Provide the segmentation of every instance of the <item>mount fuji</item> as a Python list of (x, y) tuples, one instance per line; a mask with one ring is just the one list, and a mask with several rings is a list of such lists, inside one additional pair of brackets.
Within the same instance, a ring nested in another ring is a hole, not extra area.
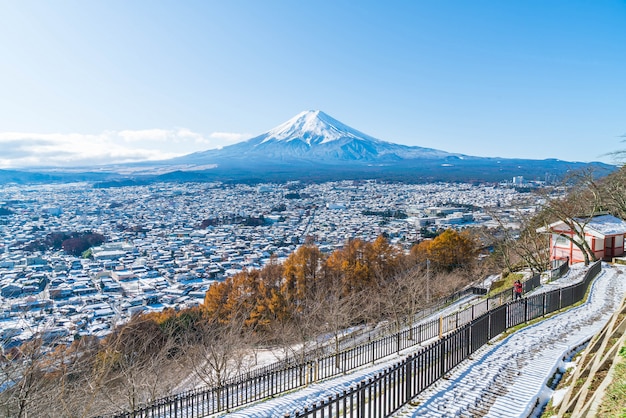
[(190, 164), (205, 164), (211, 161), (230, 165), (237, 161), (245, 161), (249, 164), (251, 160), (267, 161), (272, 160), (276, 163), (289, 164), (300, 164), (307, 163), (333, 165), (350, 163), (355, 164), (390, 163), (405, 160), (463, 158), (467, 157), (460, 154), (454, 154), (434, 149), (401, 145), (377, 139), (348, 126), (319, 110), (313, 110), (300, 113), (289, 120), (267, 132), (243, 142), (215, 150), (200, 152), (177, 158), (169, 161)]
[(377, 179), (402, 182), (473, 181), (477, 182), (511, 180), (516, 175), (531, 180), (560, 179), (569, 172), (590, 167), (599, 175), (605, 175), (617, 168), (609, 164), (570, 162), (553, 159), (540, 160), (522, 159), (488, 158), (452, 153), (430, 148), (400, 145), (375, 138), (348, 126), (319, 110), (304, 111), (280, 125), (254, 138), (222, 148), (193, 153), (168, 160), (139, 162), (115, 165), (33, 172), (0, 171), (0, 183), (11, 182), (69, 181), (73, 179), (110, 181), (115, 184), (160, 181), (280, 182), (292, 180), (317, 181)]
[(589, 165), (602, 168), (605, 173), (615, 168), (607, 164), (568, 162), (554, 159), (540, 160), (493, 158), (476, 157), (429, 148), (396, 144), (375, 138), (348, 126), (319, 110), (302, 112), (280, 125), (254, 138), (222, 148), (194, 153), (161, 162), (178, 168), (178, 172), (168, 177), (186, 179), (191, 175), (188, 171), (194, 171), (199, 179), (203, 178), (258, 181), (305, 180), (320, 181), (324, 180), (377, 178), (395, 181), (418, 182), (443, 181), (496, 181), (509, 180), (514, 176), (523, 176), (528, 179), (558, 178), (570, 171), (580, 169)]

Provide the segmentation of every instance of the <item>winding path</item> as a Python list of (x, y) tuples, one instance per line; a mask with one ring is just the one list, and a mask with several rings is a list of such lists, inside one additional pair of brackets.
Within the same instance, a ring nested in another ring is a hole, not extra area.
[(604, 264), (602, 272), (593, 283), (589, 299), (584, 304), (516, 332), (502, 340), (482, 348), (473, 355), (472, 359), (461, 363), (453, 372), (424, 392), (408, 406), (394, 416), (401, 417), (467, 417), (512, 418), (537, 416), (551, 395), (551, 391), (546, 384), (574, 351), (600, 330), (619, 307), (626, 292), (626, 277), (624, 268)]

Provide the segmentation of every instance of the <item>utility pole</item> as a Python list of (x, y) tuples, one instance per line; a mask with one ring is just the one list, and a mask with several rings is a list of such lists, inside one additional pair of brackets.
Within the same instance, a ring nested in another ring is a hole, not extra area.
[(428, 258), (426, 261), (426, 283), (427, 303), (430, 303), (430, 286), (429, 281), (430, 283), (429, 274), (429, 265), (430, 263)]

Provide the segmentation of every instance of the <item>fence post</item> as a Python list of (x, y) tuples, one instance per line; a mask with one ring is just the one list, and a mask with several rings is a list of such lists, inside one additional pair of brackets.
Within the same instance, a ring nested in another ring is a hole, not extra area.
[(417, 327), (417, 343), (421, 344), (423, 342), (423, 338), (422, 325), (424, 324), (418, 324)]
[(414, 357), (414, 355), (412, 355), (407, 358), (406, 362), (405, 371), (405, 392), (406, 392), (404, 401), (408, 401), (411, 397), (412, 393), (411, 389), (412, 377), (412, 365)]
[(315, 374), (314, 381), (317, 381), (319, 378), (319, 358), (316, 358), (315, 365)]
[(468, 358), (470, 356), (471, 350), (472, 332), (472, 328), (471, 324), (467, 324), (469, 325), (466, 325), (466, 336), (465, 340), (466, 346), (466, 350), (464, 358)]
[(439, 337), (441, 340), (443, 333), (443, 318), (441, 315), (439, 318)]
[(487, 340), (489, 340), (492, 338), (491, 333), (492, 314), (490, 310), (488, 310), (487, 313), (488, 317), (487, 324)]
[(400, 350), (400, 332), (399, 332), (395, 335), (397, 336), (396, 341), (396, 350), (398, 354)]
[(359, 416), (361, 417), (365, 417), (366, 403), (366, 389), (367, 385), (363, 382), (362, 387), (360, 392), (359, 407)]
[(528, 322), (528, 300), (527, 298), (523, 298), (524, 304), (524, 321), (525, 323)]
[(441, 339), (443, 340), (440, 340), (440, 358), (441, 370), (440, 368), (441, 374), (441, 378), (443, 378), (445, 374), (446, 370), (444, 358), (445, 358), (445, 340)]

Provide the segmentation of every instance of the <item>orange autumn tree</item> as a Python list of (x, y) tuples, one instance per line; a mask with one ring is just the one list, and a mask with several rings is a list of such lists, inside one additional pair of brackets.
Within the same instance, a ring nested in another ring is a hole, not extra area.
[(370, 244), (360, 239), (353, 239), (348, 241), (344, 248), (336, 250), (330, 255), (326, 261), (326, 266), (333, 280), (341, 282), (344, 296), (365, 288), (373, 284), (373, 277), (369, 261), (366, 256), (370, 252), (368, 248)]
[(243, 271), (221, 282), (211, 285), (206, 294), (203, 306), (208, 318), (216, 318), (220, 324), (225, 325), (242, 321), (246, 328), (257, 331), (267, 330), (271, 323), (279, 317), (289, 316), (289, 308), (281, 291), (281, 287), (284, 282), (283, 275), (284, 268), (274, 260), (260, 270)]
[(319, 285), (318, 280), (321, 274), (320, 270), (324, 257), (320, 250), (315, 245), (303, 245), (290, 255), (284, 263), (284, 281), (281, 288), (284, 297), (292, 304), (297, 305), (305, 301), (308, 295)]
[(380, 281), (389, 280), (395, 275), (403, 257), (402, 251), (398, 247), (391, 245), (384, 235), (381, 235), (372, 243), (357, 239), (350, 240), (342, 249), (334, 251), (327, 259), (326, 267), (332, 276), (341, 281), (345, 295), (366, 289)]
[(291, 313), (287, 301), (284, 295), (281, 291), (281, 286), (284, 282), (283, 277), (283, 273), (284, 269), (282, 264), (277, 263), (274, 258), (267, 265), (260, 270), (259, 281), (257, 291), (257, 298), (256, 303), (250, 315), (247, 325), (253, 328), (258, 332), (269, 332), (273, 323), (277, 321), (284, 321), (290, 319)]
[(416, 258), (418, 262), (428, 261), (434, 270), (445, 271), (451, 271), (457, 268), (465, 266), (474, 262), (478, 252), (478, 248), (476, 243), (467, 231), (459, 232), (449, 229), (432, 240), (423, 241), (412, 249), (412, 255)]
[(166, 308), (161, 311), (157, 312), (148, 312), (142, 314), (144, 319), (150, 320), (154, 322), (159, 325), (163, 324), (167, 321), (176, 316), (176, 310), (172, 308)]
[(215, 283), (210, 286), (205, 295), (204, 306), (208, 317), (213, 318), (217, 318), (220, 323), (227, 323), (230, 314), (226, 309), (226, 303), (232, 290), (232, 280), (229, 279), (222, 282)]
[(269, 286), (262, 281), (259, 286), (259, 298), (254, 308), (250, 314), (248, 325), (253, 327), (256, 331), (266, 333), (270, 331), (273, 324), (278, 321), (289, 321), (292, 315), (292, 312), (286, 299), (280, 290)]
[(433, 240), (429, 239), (420, 242), (412, 247), (410, 252), (411, 256), (417, 264), (424, 265), (427, 261), (429, 256), (428, 251), (432, 241)]
[(249, 320), (250, 315), (254, 310), (259, 298), (259, 292), (260, 274), (259, 270), (252, 270), (250, 271), (243, 271), (234, 275), (230, 279), (230, 291), (223, 307), (228, 319), (228, 323), (236, 323), (243, 321), (246, 326), (252, 325)]
[(372, 273), (380, 280), (389, 280), (397, 274), (397, 270), (403, 258), (403, 254), (400, 248), (391, 244), (385, 235), (379, 235), (373, 243), (369, 246), (369, 250), (367, 253), (367, 258), (369, 262)]

